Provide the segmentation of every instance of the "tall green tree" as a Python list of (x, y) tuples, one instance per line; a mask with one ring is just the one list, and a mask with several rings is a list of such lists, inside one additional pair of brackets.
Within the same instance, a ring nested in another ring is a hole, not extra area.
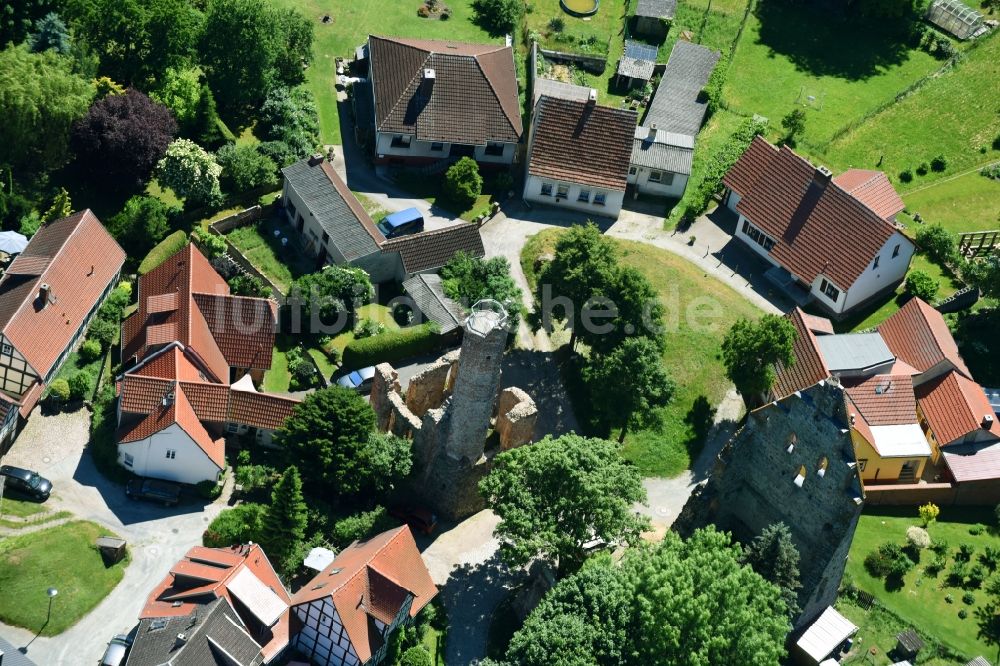
[(478, 163), (468, 157), (462, 157), (446, 171), (443, 183), (443, 192), (446, 198), (458, 206), (465, 208), (471, 207), (482, 192), (483, 179), (479, 172)]
[(201, 102), (202, 78), (202, 72), (197, 66), (188, 68), (169, 68), (165, 71), (156, 88), (150, 92), (150, 97), (160, 103), (168, 107), (173, 113), (180, 127), (186, 132), (190, 130)]
[(562, 575), (576, 571), (587, 557), (584, 545), (596, 539), (611, 543), (636, 544), (641, 533), (649, 527), (648, 520), (634, 512), (633, 504), (645, 501), (646, 494), (637, 469), (622, 459), (616, 445), (607, 441), (568, 434), (556, 439), (548, 437), (530, 446), (521, 447), (499, 454), (489, 475), (480, 482), (480, 491), (491, 508), (502, 519), (494, 532), (501, 539), (500, 554), (512, 566), (521, 566), (538, 556), (556, 566)]
[(525, 3), (520, 0), (475, 0), (472, 4), (475, 14), (476, 22), (494, 36), (500, 36), (506, 34), (510, 34), (514, 32), (525, 11)]
[(59, 167), (67, 161), (69, 136), (72, 123), (86, 113), (93, 95), (91, 83), (73, 72), (72, 62), (52, 50), (32, 54), (25, 44), (17, 47), (10, 46), (0, 52), (0, 164), (37, 171), (43, 171)]
[(264, 539), (262, 543), (267, 554), (281, 569), (287, 568), (289, 555), (296, 551), (296, 547), (304, 539), (307, 522), (306, 506), (302, 491), (302, 482), (297, 468), (293, 465), (286, 469), (272, 491), (271, 500), (264, 523)]
[(1000, 257), (995, 255), (972, 261), (963, 262), (962, 269), (962, 276), (968, 282), (979, 289), (983, 296), (994, 299), (1000, 299)]
[[(584, 379), (593, 394), (592, 406), (601, 413), (603, 422), (611, 427), (620, 429), (619, 443), (624, 442), (627, 432), (653, 426), (659, 422), (659, 410), (671, 401), (675, 387), (663, 364), (660, 347), (647, 337), (635, 337), (626, 339), (609, 353), (592, 356), (591, 363), (584, 369)], [(612, 401), (607, 396), (615, 396)]]
[(793, 620), (799, 613), (798, 592), (801, 587), (799, 567), (800, 554), (792, 539), (791, 533), (786, 523), (778, 522), (767, 527), (745, 549), (743, 561), (766, 580), (778, 586), (789, 613), (789, 618)]
[(794, 325), (787, 319), (778, 315), (766, 314), (757, 323), (742, 318), (736, 321), (724, 338), (722, 346), (723, 359), (727, 374), (743, 397), (747, 405), (752, 408), (761, 404), (772, 387), (776, 378), (774, 364), (778, 362), (788, 366), (795, 362), (793, 347), (796, 336)]
[(353, 328), (355, 309), (372, 301), (375, 293), (369, 276), (363, 269), (346, 266), (326, 266), (322, 270), (305, 275), (296, 280), (291, 290), (289, 302), (292, 319), (289, 326), (292, 332), (306, 332), (318, 334), (321, 327), (328, 327), (333, 334)]
[(17, 0), (3, 3), (0, 7), (0, 48), (12, 43), (16, 45), (21, 43), (36, 28), (36, 22), (54, 9), (55, 4), (53, 0)]
[(604, 295), (614, 276), (617, 258), (614, 246), (592, 222), (584, 225), (574, 225), (559, 237), (552, 260), (543, 269), (537, 284), (536, 299), (540, 306), (543, 324), (553, 319), (563, 320), (572, 330), (570, 347), (573, 348), (582, 328), (584, 308), (594, 297)]
[(246, 145), (226, 144), (216, 154), (217, 160), (222, 168), (220, 183), (224, 190), (231, 193), (242, 193), (259, 187), (276, 185), (278, 181), (276, 163), (269, 157), (261, 153), (256, 145)]
[(394, 489), (396, 485), (405, 479), (411, 472), (413, 463), (412, 458), (411, 445), (409, 441), (388, 433), (373, 432), (369, 437), (368, 458), (371, 475), (371, 489), (377, 496), (382, 496)]
[(185, 206), (195, 207), (203, 205), (214, 205), (223, 200), (219, 180), (222, 169), (213, 156), (198, 145), (188, 139), (177, 139), (169, 144), (163, 157), (157, 165), (157, 178), (160, 184), (171, 188), (180, 197), (185, 198)]
[(471, 306), (481, 299), (493, 299), (503, 304), (509, 315), (511, 330), (516, 330), (523, 308), (522, 293), (511, 275), (511, 265), (505, 257), (495, 257), (488, 259), (474, 257), (463, 251), (458, 251), (440, 271), (445, 292), (451, 298), (467, 306)]
[(591, 318), (598, 325), (592, 327), (585, 325), (580, 330), (579, 337), (597, 353), (607, 353), (618, 347), (626, 340), (633, 337), (642, 337), (659, 347), (663, 345), (663, 308), (655, 288), (639, 270), (629, 266), (619, 266), (612, 271), (610, 281), (600, 289), (605, 297), (604, 306), (595, 298), (595, 306), (613, 317), (605, 318)]
[(72, 44), (71, 37), (67, 26), (55, 12), (50, 12), (36, 22), (36, 30), (27, 38), (33, 52), (41, 52), (51, 49), (62, 55), (69, 54)]
[(694, 533), (686, 542), (670, 531), (661, 543), (627, 550), (619, 566), (608, 556), (593, 558), (577, 573), (561, 580), (542, 600), (510, 642), (504, 663), (519, 666), (545, 666), (556, 664), (587, 666), (637, 666), (651, 664), (710, 666), (721, 664), (752, 664), (756, 666), (778, 665), (784, 656), (784, 637), (790, 628), (779, 590), (738, 561), (739, 548), (731, 546), (728, 535), (709, 529)]
[(128, 199), (121, 211), (108, 220), (108, 229), (129, 256), (137, 259), (143, 257), (170, 232), (172, 220), (180, 211), (165, 204), (157, 198), (141, 195), (137, 195)]
[(784, 140), (790, 147), (795, 147), (797, 142), (805, 128), (805, 112), (801, 109), (796, 108), (783, 117), (781, 123), (786, 132)]
[(334, 500), (344, 496), (356, 495), (372, 485), (374, 472), (371, 463), (370, 435), (375, 431), (375, 415), (370, 404), (357, 392), (338, 386), (332, 386), (312, 392), (296, 407), (279, 434), (279, 440), (297, 466), (301, 469), (304, 480), (316, 491), (321, 492)]

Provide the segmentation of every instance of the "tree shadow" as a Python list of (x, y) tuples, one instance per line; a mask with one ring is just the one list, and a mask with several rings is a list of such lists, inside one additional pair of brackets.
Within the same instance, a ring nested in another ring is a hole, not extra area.
[(694, 401), (684, 418), (684, 423), (691, 429), (691, 436), (683, 443), (692, 461), (698, 456), (703, 448), (707, 437), (713, 425), (716, 410), (705, 395), (699, 395)]
[(908, 60), (909, 41), (914, 21), (912, 17), (899, 17), (891, 19), (872, 17), (838, 16), (821, 7), (790, 3), (765, 2), (757, 4), (756, 15), (760, 22), (758, 43), (770, 48), (770, 56), (781, 55), (787, 58), (800, 70), (815, 76), (829, 76), (853, 80), (863, 80), (875, 75), (885, 68), (898, 65)]
[(996, 338), (996, 332), (1000, 326), (1000, 309), (993, 308), (972, 312), (959, 313), (954, 323), (953, 334), (965, 361), (974, 376), (981, 384), (991, 387), (1000, 387), (1000, 356), (997, 344), (993, 342)]

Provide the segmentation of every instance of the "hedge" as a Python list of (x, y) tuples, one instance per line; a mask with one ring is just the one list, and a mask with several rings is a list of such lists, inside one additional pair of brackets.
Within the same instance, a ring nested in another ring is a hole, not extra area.
[(358, 340), (352, 340), (346, 347), (343, 354), (343, 370), (356, 369), (384, 362), (393, 363), (414, 356), (429, 352), (437, 348), (440, 342), (438, 326), (431, 322), (417, 326), (405, 328)]
[(139, 275), (144, 275), (160, 265), (164, 261), (172, 255), (184, 247), (187, 242), (187, 234), (182, 230), (178, 230), (168, 236), (150, 251), (140, 264), (138, 271)]

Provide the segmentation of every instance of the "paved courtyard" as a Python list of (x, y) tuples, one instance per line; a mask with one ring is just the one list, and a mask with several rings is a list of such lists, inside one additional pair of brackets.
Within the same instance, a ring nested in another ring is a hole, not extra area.
[[(47, 415), (37, 408), (10, 451), (3, 459), (4, 463), (32, 468), (53, 482), (53, 495), (45, 506), (52, 512), (63, 510), (72, 512), (75, 518), (93, 521), (126, 538), (132, 559), (121, 582), (93, 611), (64, 633), (53, 638), (39, 637), (33, 640), (33, 632), (0, 624), (0, 635), (20, 649), (29, 644), (27, 656), (41, 666), (74, 666), (99, 660), (108, 641), (113, 635), (127, 631), (133, 626), (149, 592), (168, 572), (171, 567), (191, 546), (200, 544), (202, 532), (224, 506), (221, 500), (207, 506), (192, 500), (170, 509), (144, 502), (135, 502), (126, 498), (122, 487), (110, 482), (99, 473), (84, 448), (88, 438), (89, 412), (83, 409), (70, 413)], [(52, 612), (58, 613), (58, 598)], [(58, 579), (51, 584), (58, 588)]]

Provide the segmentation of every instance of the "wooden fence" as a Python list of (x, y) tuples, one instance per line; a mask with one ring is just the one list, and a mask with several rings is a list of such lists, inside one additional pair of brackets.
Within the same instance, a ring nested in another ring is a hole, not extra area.
[(995, 253), (1000, 242), (1000, 230), (992, 230), (990, 231), (968, 232), (960, 234), (958, 245), (960, 254), (964, 257), (971, 259), (988, 256)]

